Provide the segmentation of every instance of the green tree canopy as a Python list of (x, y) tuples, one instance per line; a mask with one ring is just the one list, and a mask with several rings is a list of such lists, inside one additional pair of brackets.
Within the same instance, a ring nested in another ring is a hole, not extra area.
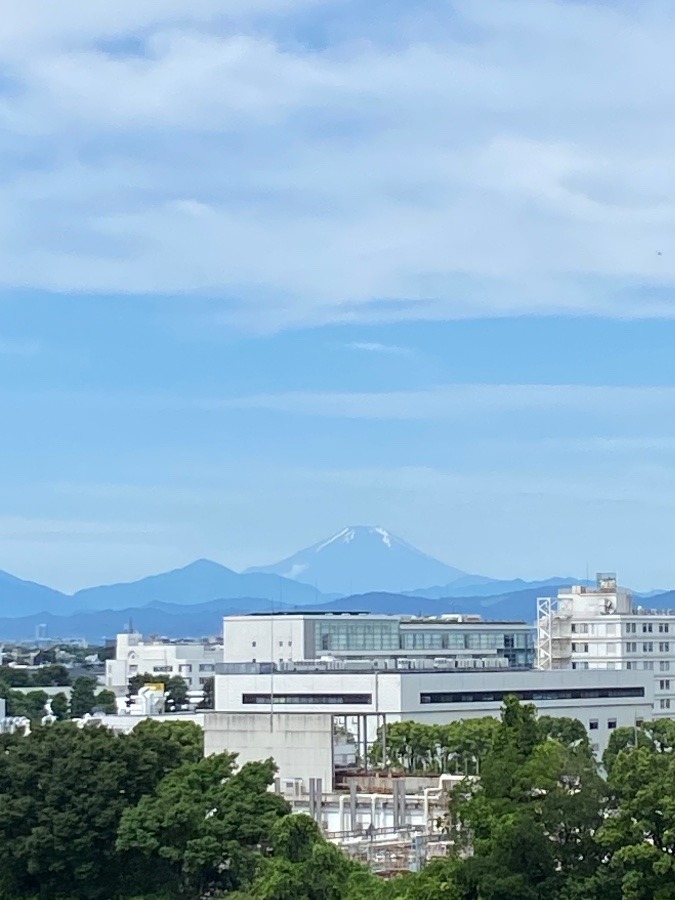
[(244, 887), (253, 880), (262, 856), (271, 845), (275, 822), (289, 811), (287, 803), (278, 795), (269, 791), (276, 769), (271, 761), (246, 764), (235, 773), (235, 756), (222, 754), (188, 764), (164, 778), (154, 795), (142, 798), (136, 806), (123, 814), (117, 843), (117, 850), (143, 854), (148, 863), (147, 870), (156, 881), (155, 888), (172, 884), (176, 898), (199, 898), (208, 890), (232, 891)]

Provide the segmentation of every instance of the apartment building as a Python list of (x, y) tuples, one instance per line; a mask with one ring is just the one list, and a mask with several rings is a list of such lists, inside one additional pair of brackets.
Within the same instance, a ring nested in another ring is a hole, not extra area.
[(618, 586), (615, 573), (598, 574), (595, 588), (579, 585), (560, 590), (556, 598), (541, 598), (538, 602), (537, 643), (537, 665), (539, 669), (606, 670), (630, 670), (648, 673), (654, 684), (654, 718), (675, 716), (675, 610), (651, 609), (635, 603), (629, 591)]

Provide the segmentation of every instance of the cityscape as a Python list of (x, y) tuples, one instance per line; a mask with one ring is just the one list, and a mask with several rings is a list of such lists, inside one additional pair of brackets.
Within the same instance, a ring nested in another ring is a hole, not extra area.
[(675, 41), (675, 3), (660, 0), (63, 0), (5, 3), (0, 42), (0, 900), (675, 900)]

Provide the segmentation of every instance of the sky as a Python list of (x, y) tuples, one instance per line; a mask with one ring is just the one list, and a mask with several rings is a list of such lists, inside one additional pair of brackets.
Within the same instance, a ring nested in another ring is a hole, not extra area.
[(675, 587), (675, 56), (675, 6), (666, 0), (359, 0), (144, 0), (24, 0), (3, 11), (0, 34), (0, 569), (66, 590), (138, 577), (208, 557), (235, 568), (271, 563), (350, 524), (379, 524), (459, 569), (499, 577), (579, 576), (607, 569), (635, 588)]

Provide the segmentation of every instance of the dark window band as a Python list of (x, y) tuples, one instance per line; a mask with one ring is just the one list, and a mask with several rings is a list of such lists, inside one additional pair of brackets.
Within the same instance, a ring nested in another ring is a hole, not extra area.
[(420, 703), (425, 704), (433, 703), (446, 704), (485, 702), (500, 702), (510, 695), (524, 701), (569, 700), (644, 697), (645, 693), (644, 687), (626, 687), (622, 688), (575, 689), (554, 689), (538, 691), (517, 690), (463, 692), (426, 692), (420, 694)]
[(242, 697), (242, 704), (286, 704), (347, 705), (367, 705), (372, 704), (372, 694), (270, 694), (244, 693)]

